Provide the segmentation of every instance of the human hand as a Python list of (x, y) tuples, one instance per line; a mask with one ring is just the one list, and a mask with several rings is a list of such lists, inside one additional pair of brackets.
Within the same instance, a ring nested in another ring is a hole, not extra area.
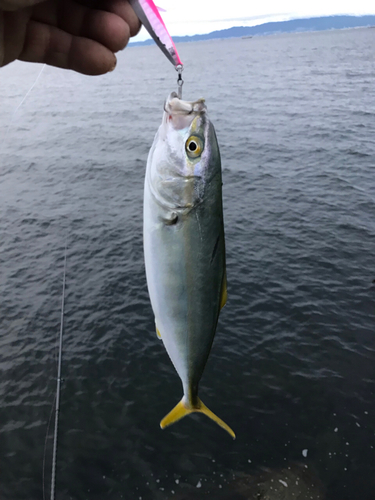
[(37, 62), (72, 70), (89, 75), (103, 74), (114, 69), (116, 64), (115, 53), (126, 46), (130, 37), (137, 34), (141, 25), (130, 5), (126, 0), (104, 0), (100, 2), (95, 0), (0, 0), (0, 68), (17, 59), (30, 62)]

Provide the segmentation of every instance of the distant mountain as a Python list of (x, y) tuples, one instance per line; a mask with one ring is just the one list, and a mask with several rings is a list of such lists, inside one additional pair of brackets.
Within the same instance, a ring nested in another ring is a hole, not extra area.
[[(175, 42), (187, 42), (204, 40), (254, 36), (257, 35), (267, 35), (279, 33), (286, 33), (312, 31), (318, 31), (371, 26), (375, 26), (375, 15), (369, 15), (365, 16), (335, 16), (300, 19), (278, 22), (271, 22), (249, 27), (233, 27), (228, 29), (215, 31), (205, 34), (190, 36), (179, 36), (173, 37)], [(134, 42), (129, 45), (133, 46), (150, 45), (155, 42), (152, 39), (141, 42)]]

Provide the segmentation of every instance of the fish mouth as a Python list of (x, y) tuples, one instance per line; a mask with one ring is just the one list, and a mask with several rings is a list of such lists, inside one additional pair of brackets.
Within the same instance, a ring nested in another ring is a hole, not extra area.
[(178, 98), (177, 92), (172, 92), (166, 100), (164, 108), (166, 112), (172, 114), (189, 115), (193, 113), (198, 114), (206, 111), (205, 98), (200, 98), (195, 101), (186, 101)]
[(205, 100), (201, 98), (195, 101), (186, 101), (179, 99), (176, 92), (172, 92), (168, 97), (164, 105), (164, 119), (166, 123), (171, 122), (173, 126), (176, 130), (179, 130), (190, 126), (190, 125), (197, 116), (200, 116), (206, 112)]

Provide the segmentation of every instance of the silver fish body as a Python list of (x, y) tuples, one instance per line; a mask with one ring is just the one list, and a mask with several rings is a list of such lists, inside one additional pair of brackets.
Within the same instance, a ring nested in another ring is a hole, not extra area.
[(189, 413), (196, 411), (204, 413), (223, 427), (235, 438), (233, 431), (204, 405), (198, 397), (198, 386), (208, 358), (216, 330), (220, 310), (226, 298), (225, 246), (222, 201), (222, 181), (220, 155), (214, 128), (207, 116), (206, 107), (202, 99), (195, 102), (180, 101), (173, 92), (167, 100), (162, 121), (149, 154), (146, 171), (144, 197), (144, 250), (147, 282), (157, 330), (182, 382), (184, 395), (181, 401), (160, 423), (163, 428), (173, 423)]

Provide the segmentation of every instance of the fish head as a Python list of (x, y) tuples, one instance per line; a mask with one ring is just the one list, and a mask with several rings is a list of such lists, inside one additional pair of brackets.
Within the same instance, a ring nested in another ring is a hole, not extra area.
[(207, 182), (220, 170), (220, 156), (214, 128), (207, 115), (207, 110), (204, 99), (190, 102), (179, 99), (176, 93), (171, 93), (165, 103), (163, 118), (150, 153), (152, 187), (160, 199), (174, 208), (191, 208), (203, 200)]

